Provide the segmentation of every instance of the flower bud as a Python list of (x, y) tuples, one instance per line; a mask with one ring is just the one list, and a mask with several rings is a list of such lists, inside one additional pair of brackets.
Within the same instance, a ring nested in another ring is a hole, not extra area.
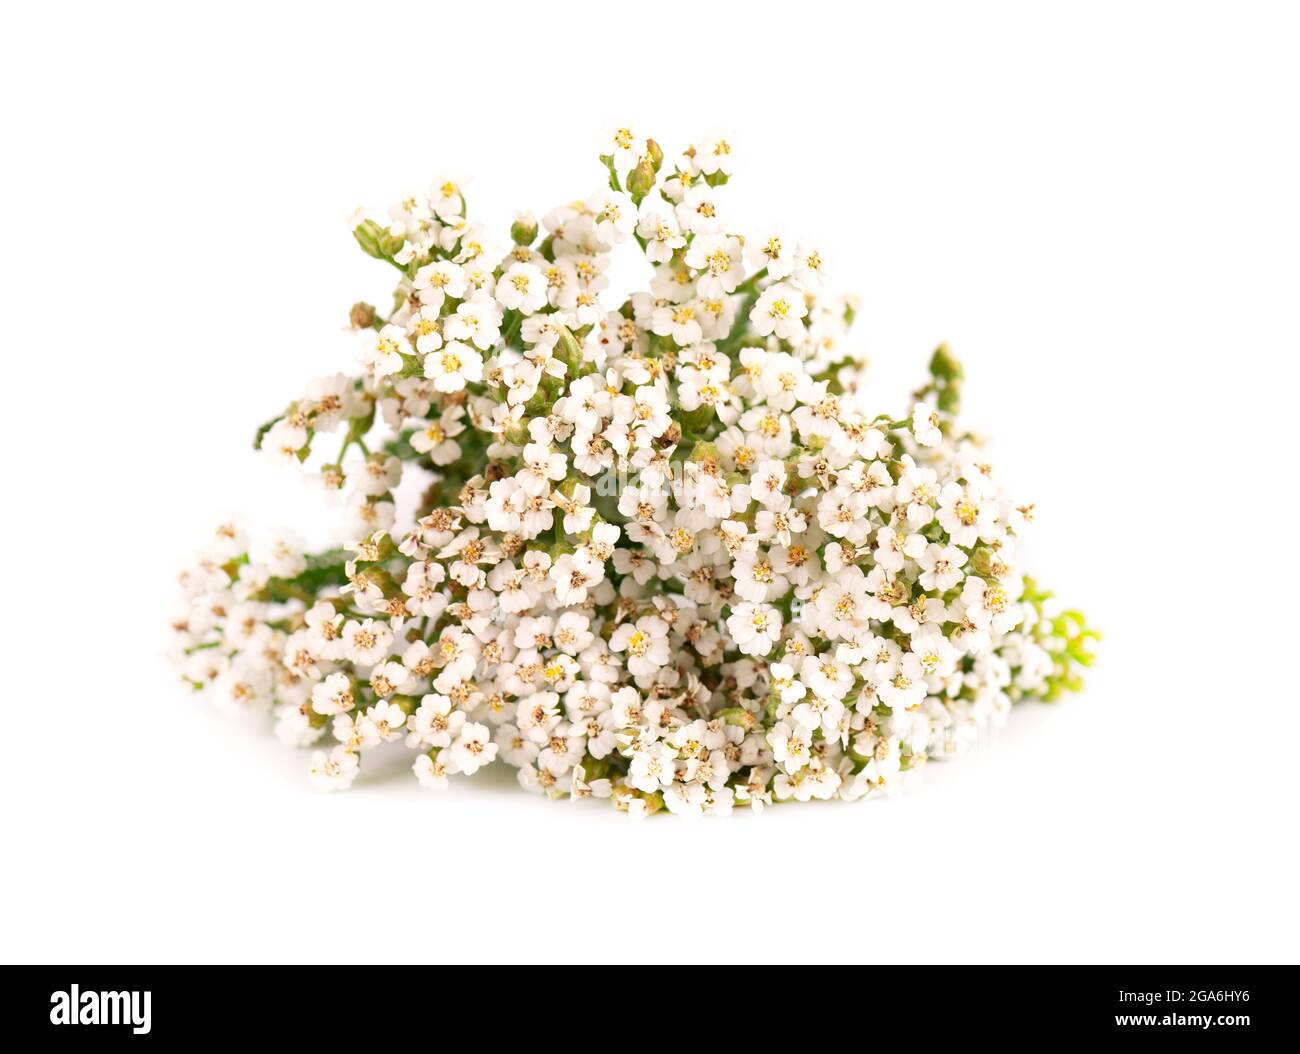
[(529, 212), (522, 212), (517, 214), (510, 230), (512, 240), (518, 245), (530, 245), (536, 236), (538, 227), (535, 217)]
[(648, 158), (643, 158), (629, 175), (627, 183), (628, 191), (634, 203), (639, 204), (651, 190), (654, 184), (655, 171)]
[(560, 337), (555, 347), (555, 357), (559, 359), (572, 369), (576, 369), (582, 361), (582, 345), (567, 327), (561, 327)]
[(355, 228), (353, 233), (356, 240), (366, 254), (377, 259), (390, 259), (400, 248), (403, 243), (403, 239), (392, 234), (373, 220), (366, 219)]
[(953, 356), (945, 343), (941, 343), (934, 352), (929, 363), (930, 373), (936, 378), (950, 381), (962, 379), (963, 374), (959, 361)]
[(356, 330), (371, 328), (375, 318), (375, 308), (370, 304), (363, 302), (357, 302), (351, 306), (349, 317), (351, 327)]

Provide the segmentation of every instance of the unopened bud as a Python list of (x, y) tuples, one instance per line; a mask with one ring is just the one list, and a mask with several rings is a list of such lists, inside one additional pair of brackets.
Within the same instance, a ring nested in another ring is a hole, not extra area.
[(370, 304), (363, 302), (357, 302), (351, 306), (349, 317), (352, 328), (358, 330), (370, 328), (374, 322), (375, 314), (375, 308)]
[(582, 361), (582, 346), (574, 335), (565, 327), (561, 327), (560, 337), (555, 348), (555, 357), (561, 360), (569, 367), (574, 368)]
[(403, 239), (392, 234), (373, 220), (367, 219), (353, 229), (354, 237), (367, 255), (377, 259), (389, 259), (398, 251), (403, 243)]
[(529, 245), (537, 235), (538, 226), (535, 217), (529, 212), (521, 212), (516, 215), (510, 231), (513, 241), (518, 245)]
[(644, 157), (629, 175), (627, 182), (628, 191), (634, 202), (639, 204), (650, 191), (653, 186), (655, 177), (655, 171), (648, 159)]
[(962, 370), (960, 364), (952, 354), (946, 344), (941, 343), (933, 353), (929, 366), (930, 371), (933, 376), (947, 380), (960, 380), (962, 376)]

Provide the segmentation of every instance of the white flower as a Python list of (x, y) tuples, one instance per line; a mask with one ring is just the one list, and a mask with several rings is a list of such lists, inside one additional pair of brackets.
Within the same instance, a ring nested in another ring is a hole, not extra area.
[(897, 486), (896, 499), (900, 504), (907, 506), (907, 517), (909, 524), (919, 528), (930, 522), (934, 517), (934, 504), (939, 492), (937, 472), (933, 468), (913, 466), (905, 470)]
[(750, 490), (751, 495), (762, 504), (772, 509), (786, 509), (790, 504), (790, 499), (783, 489), (787, 479), (785, 467), (781, 461), (765, 460), (757, 464), (751, 479)]
[(776, 609), (768, 603), (742, 603), (734, 606), (726, 624), (736, 645), (743, 654), (759, 656), (768, 654), (781, 633), (781, 619)]
[(586, 780), (586, 773), (582, 765), (573, 768), (570, 791), (573, 800), (579, 800), (590, 797), (601, 799), (610, 797), (613, 792), (612, 782), (607, 778), (593, 779), (589, 784)]
[(594, 219), (594, 233), (600, 240), (608, 245), (615, 245), (623, 242), (632, 231), (636, 223), (637, 213), (635, 206), (627, 195), (619, 191), (605, 190), (596, 194), (586, 203)]
[(343, 648), (348, 660), (360, 666), (371, 666), (385, 658), (392, 643), (393, 633), (387, 624), (371, 619), (366, 619), (362, 622), (350, 621), (345, 624), (343, 630)]
[(552, 581), (555, 599), (560, 605), (581, 604), (586, 600), (588, 589), (603, 578), (603, 567), (581, 552), (562, 555), (550, 569), (549, 577)]
[(494, 759), (498, 750), (497, 745), (490, 740), (490, 731), (487, 726), (479, 723), (467, 723), (461, 728), (460, 733), (450, 750), (450, 760), (456, 770), (469, 776)]
[(309, 773), (310, 781), (316, 789), (326, 791), (346, 789), (354, 782), (359, 769), (359, 759), (357, 755), (337, 746), (328, 755), (322, 751), (313, 751)]
[(410, 441), (413, 449), (428, 456), (434, 465), (448, 465), (460, 455), (460, 447), (455, 438), (465, 432), (465, 427), (461, 421), (462, 413), (460, 407), (453, 407), (443, 411), (438, 420), (429, 421), (412, 435)]
[(742, 259), (742, 247), (739, 239), (732, 236), (717, 234), (703, 234), (693, 240), (685, 257), (686, 265), (705, 272), (698, 280), (696, 288), (700, 296), (724, 296), (732, 293), (744, 278), (745, 271)]
[(986, 629), (991, 626), (1002, 634), (1018, 624), (1022, 616), (1005, 587), (999, 583), (972, 575), (966, 578), (961, 597), (967, 617), (977, 628)]
[(787, 277), (794, 271), (794, 241), (776, 232), (771, 232), (747, 241), (746, 251), (750, 264), (754, 267), (766, 270), (771, 279), (779, 281)]
[(312, 706), (316, 713), (327, 716), (349, 711), (355, 706), (355, 697), (352, 685), (347, 675), (340, 671), (329, 675), (313, 687), (311, 696)]
[(637, 620), (635, 624), (625, 623), (616, 629), (609, 642), (610, 648), (616, 652), (626, 652), (626, 660), (629, 671), (637, 677), (651, 677), (668, 661), (669, 649), (667, 637), (668, 626), (658, 616), (645, 616)]
[(963, 551), (955, 546), (942, 546), (931, 543), (918, 558), (918, 563), (922, 570), (919, 581), (924, 590), (944, 593), (958, 584), (964, 575), (961, 569), (967, 561), (967, 556)]
[(436, 389), (441, 392), (457, 392), (464, 388), (467, 382), (477, 382), (483, 378), (483, 358), (476, 349), (458, 340), (450, 341), (438, 351), (432, 353), (426, 357), (424, 365), (425, 376), (432, 380)]
[(924, 402), (919, 402), (914, 405), (911, 418), (911, 429), (918, 444), (928, 447), (938, 446), (942, 439), (942, 434), (939, 427), (940, 419), (934, 408)]
[(264, 564), (273, 576), (281, 578), (293, 578), (307, 568), (301, 540), (291, 532), (279, 532), (268, 537), (266, 541), (253, 547), (251, 555), (257, 561)]
[(669, 262), (675, 251), (686, 246), (686, 238), (682, 235), (674, 213), (661, 214), (654, 211), (646, 211), (637, 226), (637, 234), (646, 241), (646, 257), (652, 263), (658, 264)]
[(656, 306), (652, 318), (651, 327), (654, 333), (661, 336), (670, 336), (677, 345), (685, 347), (702, 340), (703, 332), (700, 322), (698, 304), (692, 300), (683, 303), (671, 303), (666, 301)]
[(805, 656), (800, 667), (800, 680), (812, 693), (825, 699), (838, 701), (843, 699), (854, 684), (854, 675), (849, 666), (832, 658), (827, 652), (817, 656)]
[(446, 766), (426, 753), (418, 755), (412, 767), (420, 786), (432, 790), (442, 790), (448, 786)]
[(627, 783), (636, 789), (648, 793), (653, 793), (672, 784), (675, 773), (675, 752), (662, 742), (657, 742), (650, 745), (647, 750), (633, 753), (629, 769)]
[(590, 628), (590, 620), (587, 616), (575, 611), (566, 611), (558, 619), (552, 636), (556, 647), (570, 655), (577, 655), (590, 646), (594, 638)]
[(799, 725), (792, 725), (786, 722), (778, 722), (767, 735), (767, 741), (772, 750), (773, 760), (784, 767), (786, 772), (792, 774), (797, 772), (808, 764), (810, 757), (811, 734)]
[(298, 462), (299, 454), (307, 445), (309, 436), (306, 428), (287, 418), (275, 423), (263, 438), (261, 447), (268, 455), (277, 460), (287, 462)]
[(496, 303), (490, 296), (476, 295), (457, 306), (456, 313), (445, 320), (444, 335), (450, 341), (471, 343), (480, 350), (490, 349), (500, 337), (501, 314)]
[[(829, 288), (820, 252), (770, 229), (741, 239), (718, 211), (734, 158), (726, 139), (708, 139), (667, 160), (643, 136), (621, 127), (602, 150), (600, 177), (614, 188), (513, 223), (507, 242), (468, 216), (460, 180), (441, 178), (427, 196), (408, 195), (357, 234), (401, 268), (386, 319), (359, 303), (349, 317), (364, 366), (273, 399), (286, 410), (259, 434), (266, 455), (314, 477), (338, 502), (338, 530), (318, 531), (331, 547), (310, 552), (290, 533), (250, 540), (227, 519), (183, 573), (173, 646), (184, 681), (234, 715), (274, 715), (277, 737), (307, 748), (330, 733), (338, 746), (312, 754), (311, 783), (332, 790), (356, 779), (361, 751), (403, 743), (419, 784), (435, 790), (499, 757), (517, 769), (519, 785), (546, 798), (605, 799), (625, 814), (726, 815), (734, 806), (896, 794), (906, 769), (969, 748), (1016, 703), (1071, 688), (1091, 634), (1076, 614), (1061, 615), (1023, 575), (1019, 539), (1034, 510), (1002, 492), (980, 443), (936, 407), (954, 405), (962, 373), (941, 347), (906, 416), (881, 402), (848, 333), (858, 302)], [(630, 277), (634, 286), (614, 304), (601, 296)], [(645, 257), (641, 283), (623, 255)]]
[(398, 326), (389, 324), (371, 337), (364, 348), (361, 361), (367, 367), (379, 378), (400, 372), (404, 364), (402, 356), (412, 351), (405, 330)]
[(460, 299), (466, 294), (467, 282), (464, 269), (459, 265), (451, 261), (441, 260), (429, 264), (417, 270), (413, 282), (414, 289), (422, 305), (437, 312), (442, 308), (446, 298)]
[[(406, 713), (394, 703), (386, 701), (380, 701), (352, 720), (363, 745), (370, 746), (383, 741), (398, 738), (400, 730), (406, 721)], [(336, 718), (336, 729), (340, 719)]]
[(790, 285), (779, 284), (767, 287), (751, 309), (750, 320), (756, 332), (761, 336), (773, 335), (786, 340), (795, 340), (802, 336), (803, 330), (802, 319), (806, 316), (807, 310), (803, 295)]
[(425, 695), (412, 717), (411, 724), (411, 733), (415, 738), (415, 745), (425, 745), (441, 749), (450, 746), (453, 739), (457, 737), (466, 720), (463, 712), (453, 710), (453, 703), (446, 696), (434, 693)]
[(784, 703), (793, 704), (803, 697), (807, 691), (806, 687), (797, 679), (794, 667), (786, 663), (780, 662), (772, 665), (769, 669), (772, 690), (776, 692)]
[(547, 281), (540, 268), (530, 263), (515, 263), (509, 267), (497, 284), (496, 297), (499, 302), (508, 309), (517, 310), (526, 315), (531, 315), (547, 305)]
[(996, 523), (998, 507), (996, 502), (981, 499), (956, 482), (944, 484), (939, 496), (939, 506), (936, 516), (940, 524), (948, 533), (953, 544), (972, 547), (983, 536), (992, 531)]
[(452, 176), (443, 176), (436, 181), (429, 195), (430, 206), (439, 217), (445, 220), (455, 220), (463, 215), (465, 204), (463, 192), (459, 181)]
[(732, 148), (726, 139), (719, 137), (703, 140), (696, 149), (694, 157), (695, 163), (701, 173), (711, 175), (718, 172), (729, 175), (733, 170)]
[(699, 234), (708, 234), (718, 231), (721, 225), (715, 189), (701, 182), (686, 193), (682, 201), (676, 208), (676, 216), (679, 223), (684, 230)]

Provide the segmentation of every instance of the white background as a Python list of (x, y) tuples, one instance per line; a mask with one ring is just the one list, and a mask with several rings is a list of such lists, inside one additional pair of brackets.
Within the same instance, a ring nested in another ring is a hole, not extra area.
[[(4, 444), (4, 747), (0, 754), (0, 957), (11, 960), (1079, 961), (1296, 960), (1296, 398), (1300, 280), (1299, 25), (1283, 4), (859, 5), (803, 3), (690, 4), (672, 21), (643, 4), (328, 5), (30, 5), (7, 12), (0, 59), (3, 133)], [(856, 339), (880, 370), (882, 409), (899, 407), (936, 342), (947, 339), (968, 368), (965, 419), (993, 435), (1002, 472), (1040, 511), (1034, 570), (1105, 630), (1101, 661), (1082, 697), (1018, 712), (1001, 737), (968, 761), (930, 767), (908, 796), (889, 803), (784, 808), (728, 821), (633, 823), (595, 804), (552, 803), (520, 793), (505, 769), (430, 796), (411, 781), (403, 759), (340, 796), (312, 793), (300, 757), (188, 695), (162, 657), (178, 566), (229, 509), (260, 526), (324, 517), (326, 509), (250, 451), (250, 432), (316, 376), (352, 364), (342, 322), (352, 300), (381, 298), (391, 278), (353, 246), (345, 220), (358, 204), (383, 205), (448, 168), (471, 176), (471, 209), (496, 224), (523, 206), (539, 212), (599, 187), (598, 147), (607, 130), (628, 120), (672, 147), (723, 131), (741, 154), (730, 214), (755, 226), (772, 217), (819, 242), (839, 284), (863, 297)]]

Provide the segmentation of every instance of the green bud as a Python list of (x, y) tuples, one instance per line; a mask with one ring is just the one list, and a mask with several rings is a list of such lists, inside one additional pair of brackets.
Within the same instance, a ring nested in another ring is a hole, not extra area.
[(538, 225), (534, 216), (530, 213), (525, 212), (517, 214), (510, 230), (513, 241), (518, 245), (530, 245), (535, 238), (538, 230)]
[(756, 715), (742, 707), (731, 707), (718, 711), (716, 716), (721, 717), (725, 724), (749, 730), (754, 728), (757, 722)]
[(363, 416), (350, 418), (348, 425), (347, 439), (349, 443), (357, 441), (366, 435), (373, 426), (375, 418), (375, 406), (371, 404), (369, 412)]
[(372, 220), (365, 220), (354, 229), (353, 233), (356, 240), (366, 254), (374, 258), (392, 262), (393, 257), (403, 245), (404, 239), (393, 235), (387, 230)]
[(566, 540), (553, 543), (547, 550), (548, 554), (551, 558), (553, 563), (558, 561), (563, 555), (570, 555), (577, 551), (575, 546)]
[(647, 158), (643, 158), (629, 175), (627, 183), (628, 191), (634, 202), (638, 204), (643, 200), (653, 187), (655, 178), (655, 170)]
[(715, 414), (714, 408), (706, 404), (702, 404), (694, 410), (680, 413), (680, 421), (684, 433), (698, 433), (709, 425), (714, 418)]
[(551, 398), (545, 387), (540, 387), (525, 404), (525, 413), (529, 416), (545, 416), (545, 412), (549, 406)]
[(715, 443), (702, 441), (696, 443), (691, 454), (690, 460), (697, 463), (714, 462), (721, 462), (721, 455)]
[(961, 365), (952, 355), (946, 343), (941, 343), (934, 352), (929, 363), (929, 371), (937, 379), (948, 381), (954, 381), (961, 380), (963, 376)]
[(555, 349), (555, 356), (565, 363), (573, 371), (583, 362), (582, 346), (574, 335), (566, 328), (562, 327), (560, 336)]

